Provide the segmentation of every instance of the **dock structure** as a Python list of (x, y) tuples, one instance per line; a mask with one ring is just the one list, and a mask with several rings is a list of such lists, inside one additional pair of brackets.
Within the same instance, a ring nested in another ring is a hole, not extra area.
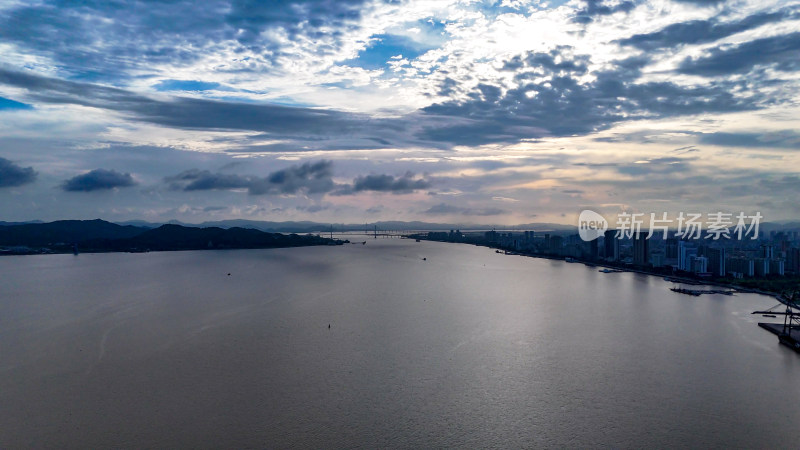
[[(800, 295), (795, 293), (790, 296), (784, 296), (777, 298), (782, 303), (765, 311), (756, 311), (752, 314), (761, 314), (770, 317), (775, 317), (778, 315), (783, 315), (784, 319), (783, 323), (757, 323), (760, 327), (778, 336), (779, 342), (800, 353)], [(778, 310), (782, 305), (785, 306), (785, 311)]]

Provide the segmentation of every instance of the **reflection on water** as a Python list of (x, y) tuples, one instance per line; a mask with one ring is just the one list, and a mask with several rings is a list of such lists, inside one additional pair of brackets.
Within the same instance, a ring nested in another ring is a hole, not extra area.
[(798, 441), (800, 358), (755, 324), (762, 318), (748, 313), (775, 304), (770, 298), (743, 294), (690, 296), (673, 293), (661, 278), (629, 273), (604, 274), (583, 265), (497, 254), (489, 248), (395, 239), (371, 239), (364, 245), (286, 249), (130, 254), (82, 254), (0, 258), (0, 443), (0, 447), (96, 446), (363, 446), (642, 447), (688, 446), (787, 447)]

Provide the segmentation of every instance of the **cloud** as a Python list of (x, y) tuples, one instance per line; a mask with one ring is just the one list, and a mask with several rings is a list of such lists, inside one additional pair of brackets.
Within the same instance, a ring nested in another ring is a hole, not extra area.
[(403, 175), (398, 177), (394, 177), (389, 175), (370, 175), (357, 177), (353, 182), (353, 190), (357, 192), (362, 191), (370, 191), (400, 193), (408, 193), (416, 190), (427, 189), (431, 184), (428, 180), (422, 179), (415, 179), (415, 174), (408, 172)]
[(759, 180), (759, 186), (766, 188), (769, 192), (782, 191), (796, 192), (800, 191), (800, 177), (795, 175), (787, 176), (789, 175), (776, 178), (767, 178)]
[(660, 157), (637, 161), (632, 164), (621, 164), (616, 166), (615, 170), (623, 174), (633, 176), (641, 176), (654, 174), (665, 175), (675, 173), (688, 173), (690, 168), (689, 162), (695, 158)]
[(186, 191), (246, 189), (250, 195), (271, 195), (304, 193), (313, 194), (330, 192), (335, 186), (332, 180), (332, 161), (323, 160), (313, 163), (307, 163), (297, 166), (293, 166), (273, 172), (265, 177), (247, 176), (232, 174), (215, 173), (205, 170), (201, 171), (196, 169), (188, 170), (173, 176), (166, 177), (165, 180), (172, 189)]
[(614, 3), (612, 2), (606, 2), (603, 0), (584, 0), (586, 5), (583, 9), (578, 10), (573, 18), (574, 22), (583, 24), (587, 24), (592, 22), (596, 16), (604, 16), (613, 14), (619, 12), (623, 12), (627, 13), (634, 9), (636, 2), (625, 0)]
[(697, 20), (672, 24), (656, 32), (637, 34), (630, 37), (617, 41), (620, 45), (633, 46), (642, 50), (650, 51), (665, 48), (670, 48), (686, 44), (697, 44), (713, 42), (734, 34), (757, 28), (763, 25), (796, 17), (797, 13), (791, 13), (788, 9), (778, 12), (761, 12), (733, 22), (720, 23), (717, 19)]
[(105, 190), (122, 187), (129, 187), (137, 184), (130, 173), (121, 173), (114, 170), (96, 169), (87, 173), (76, 176), (64, 182), (61, 187), (64, 191), (75, 192), (89, 192), (99, 190)]
[[(643, 57), (633, 57), (614, 61), (608, 70), (594, 72), (594, 79), (585, 82), (582, 75), (589, 58), (585, 55), (571, 55), (571, 48), (563, 46), (550, 53), (540, 53), (509, 59), (518, 72), (514, 77), (521, 81), (520, 86), (503, 91), (480, 84), (467, 100), (452, 100), (431, 105), (422, 110), (426, 116), (438, 118), (442, 124), (434, 122), (430, 126), (423, 125), (420, 136), (430, 140), (449, 142), (456, 145), (476, 145), (499, 142), (516, 142), (520, 140), (548, 136), (568, 136), (583, 135), (606, 129), (617, 122), (647, 118), (659, 118), (715, 112), (729, 112), (757, 109), (764, 99), (740, 98), (732, 93), (733, 87), (730, 83), (720, 82), (710, 86), (683, 86), (670, 82), (651, 82), (637, 83), (642, 69), (650, 60)], [(556, 64), (550, 62), (557, 57), (560, 62)]]
[(237, 54), (247, 53), (255, 56), (239, 63), (234, 58), (226, 64), (242, 70), (253, 70), (257, 67), (274, 68), (283, 60), (298, 57), (280, 44), (287, 42), (303, 42), (305, 52), (322, 57), (336, 51), (345, 38), (343, 31), (357, 27), (365, 2), (361, 0), (319, 0), (262, 2), (245, 0), (207, 0), (200, 9), (192, 0), (178, 0), (150, 5), (138, 2), (74, 2), (67, 0), (56, 0), (40, 3), (23, 2), (0, 10), (0, 40), (18, 46), (24, 53), (45, 56), (76, 78), (115, 81), (131, 77), (134, 71), (152, 73), (156, 67), (168, 64), (184, 66), (198, 62), (214, 52), (226, 48)]
[(312, 194), (330, 192), (335, 186), (332, 180), (332, 161), (323, 160), (312, 163), (305, 163), (299, 166), (294, 166), (274, 172), (265, 178), (260, 180), (256, 179), (249, 189), (251, 194), (256, 195), (281, 193), (286, 194), (292, 194), (302, 191)]
[(0, 157), (0, 188), (20, 186), (35, 181), (38, 173), (31, 167), (24, 168), (7, 159)]
[(684, 3), (693, 4), (699, 6), (712, 6), (723, 2), (726, 0), (672, 0), (677, 2)]
[(683, 86), (670, 82), (637, 82), (642, 74), (642, 68), (650, 62), (648, 57), (632, 57), (613, 61), (587, 78), (592, 57), (575, 53), (573, 47), (561, 45), (547, 52), (529, 52), (506, 59), (504, 68), (514, 71), (515, 87), (505, 87), (486, 82), (479, 83), (462, 97), (433, 104), (405, 115), (373, 118), (365, 114), (334, 110), (182, 97), (153, 98), (124, 89), (52, 78), (0, 68), (0, 83), (26, 89), (30, 98), (41, 102), (74, 104), (116, 111), (134, 120), (167, 127), (194, 130), (237, 130), (263, 132), (262, 138), (273, 142), (229, 149), (232, 153), (302, 151), (421, 147), (446, 148), (456, 145), (479, 145), (491, 143), (512, 143), (547, 136), (568, 136), (583, 135), (606, 129), (619, 121), (719, 112), (731, 112), (757, 109), (773, 100), (768, 95), (761, 97), (736, 95), (734, 83), (722, 81), (706, 86)]
[(795, 71), (800, 69), (800, 59), (798, 55), (800, 51), (800, 31), (788, 34), (759, 39), (732, 46), (726, 46), (712, 49), (705, 55), (697, 58), (687, 57), (681, 63), (678, 69), (680, 73), (710, 77), (738, 73), (746, 73), (757, 67), (770, 66), (782, 71)]
[(436, 215), (460, 215), (483, 216), (491, 216), (505, 214), (507, 211), (497, 208), (482, 208), (478, 209), (462, 207), (441, 203), (436, 205), (435, 205), (424, 211), (425, 214)]
[(358, 122), (366, 118), (362, 115), (335, 111), (270, 104), (244, 103), (181, 97), (173, 97), (168, 100), (155, 99), (123, 89), (93, 84), (45, 77), (28, 72), (14, 71), (0, 67), (0, 83), (28, 90), (30, 97), (43, 102), (58, 104), (71, 104), (106, 109), (128, 114), (132, 119), (169, 127), (192, 129), (227, 130), (245, 130), (287, 134), (297, 133), (303, 136), (325, 134), (341, 134), (351, 132)]
[(800, 150), (800, 133), (789, 130), (757, 133), (733, 133), (725, 132), (705, 133), (699, 134), (699, 142), (712, 145), (732, 147), (765, 148)]
[(428, 180), (416, 177), (411, 171), (397, 177), (381, 174), (374, 174), (356, 177), (351, 184), (336, 184), (333, 180), (332, 161), (323, 160), (315, 162), (307, 162), (273, 172), (264, 177), (219, 173), (213, 173), (207, 170), (188, 170), (163, 179), (174, 190), (192, 191), (209, 190), (227, 190), (246, 189), (250, 195), (315, 194), (351, 195), (360, 192), (368, 191), (400, 194), (428, 188), (431, 184)]
[(192, 169), (170, 177), (165, 179), (170, 185), (172, 189), (188, 191), (205, 190), (222, 190), (248, 188), (252, 182), (252, 177), (245, 177), (233, 174), (212, 173), (206, 170), (201, 171), (196, 169)]

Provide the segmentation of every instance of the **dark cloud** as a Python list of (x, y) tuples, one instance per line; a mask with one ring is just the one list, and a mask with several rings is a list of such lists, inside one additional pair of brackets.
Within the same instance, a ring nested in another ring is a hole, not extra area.
[(170, 177), (165, 179), (170, 185), (172, 189), (188, 191), (203, 190), (222, 190), (248, 188), (252, 182), (252, 177), (245, 177), (233, 174), (212, 173), (206, 170), (201, 171), (196, 169), (192, 169)]
[(694, 146), (685, 146), (683, 147), (682, 147), (671, 150), (672, 153), (684, 154), (689, 153), (696, 152), (700, 151)]
[(699, 6), (712, 6), (721, 3), (725, 2), (727, 0), (672, 0), (680, 3), (684, 3), (693, 4)]
[(685, 44), (697, 44), (713, 42), (731, 35), (759, 27), (765, 24), (781, 21), (797, 16), (797, 14), (787, 10), (769, 13), (764, 12), (755, 14), (734, 22), (720, 23), (717, 19), (697, 20), (672, 24), (656, 32), (639, 34), (617, 41), (621, 45), (633, 46), (643, 50), (651, 51), (663, 48), (670, 48)]
[(55, 79), (24, 72), (0, 68), (0, 83), (26, 89), (30, 97), (43, 102), (59, 104), (72, 104), (112, 110), (127, 114), (133, 119), (170, 127), (190, 129), (247, 130), (290, 135), (297, 134), (307, 139), (311, 136), (345, 135), (354, 131), (367, 121), (366, 116), (336, 111), (268, 104), (229, 102), (181, 97), (173, 97), (169, 100), (158, 100), (122, 89), (87, 83)]
[(770, 66), (782, 71), (794, 71), (800, 69), (800, 32), (793, 33), (754, 40), (733, 46), (725, 46), (713, 49), (703, 56), (696, 58), (688, 57), (682, 61), (678, 69), (680, 73), (711, 77), (739, 73), (747, 73), (757, 67)]
[(122, 89), (86, 83), (54, 79), (0, 68), (0, 83), (26, 89), (29, 97), (42, 102), (75, 104), (116, 111), (133, 119), (163, 126), (187, 129), (260, 131), (264, 134), (258, 139), (283, 140), (281, 144), (264, 144), (229, 150), (233, 152), (250, 152), (334, 150), (417, 147), (449, 148), (455, 145), (477, 145), (543, 137), (583, 135), (605, 129), (620, 121), (719, 112), (730, 112), (756, 109), (773, 100), (769, 97), (737, 96), (733, 93), (741, 89), (731, 82), (721, 81), (708, 86), (688, 87), (668, 82), (636, 83), (649, 59), (636, 57), (615, 61), (608, 70), (592, 72), (593, 79), (585, 81), (589, 59), (588, 55), (573, 55), (571, 47), (561, 46), (548, 53), (532, 52), (513, 59), (509, 67), (517, 67), (518, 87), (506, 90), (488, 83), (481, 83), (463, 99), (438, 103), (400, 117), (373, 119), (363, 114), (269, 104), (231, 102), (180, 97), (165, 100), (152, 98)]
[(323, 160), (313, 163), (305, 163), (299, 166), (294, 166), (274, 172), (264, 179), (256, 180), (250, 187), (250, 193), (254, 195), (271, 194), (292, 194), (302, 191), (311, 194), (331, 192), (335, 186), (332, 180), (332, 162)]
[(252, 195), (265, 195), (294, 194), (299, 192), (311, 194), (331, 192), (335, 186), (331, 178), (332, 174), (332, 162), (323, 160), (315, 163), (307, 163), (297, 166), (293, 166), (273, 172), (265, 177), (247, 176), (232, 174), (215, 173), (205, 170), (189, 170), (164, 179), (172, 189), (188, 191), (207, 190), (222, 190), (245, 189)]
[(615, 2), (607, 2), (603, 0), (583, 0), (586, 4), (583, 9), (578, 10), (573, 18), (574, 22), (583, 24), (587, 24), (592, 22), (596, 16), (604, 16), (613, 14), (619, 12), (629, 12), (636, 6), (635, 2), (626, 0)]
[(483, 216), (489, 216), (505, 214), (507, 211), (497, 208), (485, 208), (477, 209), (457, 206), (441, 203), (431, 207), (422, 213), (433, 215), (451, 215), (456, 214), (460, 215)]
[(699, 134), (699, 142), (712, 145), (734, 147), (763, 148), (785, 149), (792, 150), (800, 150), (800, 133), (789, 130), (783, 130), (785, 131), (757, 133), (728, 133), (724, 132), (708, 133)]
[(631, 176), (640, 176), (656, 174), (662, 175), (666, 175), (674, 173), (690, 173), (690, 161), (695, 158), (662, 157), (660, 158), (653, 158), (632, 164), (620, 164), (615, 167), (615, 170), (623, 174)]
[(56, 61), (59, 68), (76, 78), (117, 82), (127, 79), (133, 69), (148, 73), (154, 65), (165, 64), (181, 66), (193, 63), (226, 42), (238, 53), (249, 52), (258, 56), (243, 64), (240, 70), (270, 70), (279, 58), (288, 56), (280, 46), (281, 39), (298, 40), (301, 35), (309, 40), (322, 43), (317, 50), (319, 56), (333, 53), (341, 43), (346, 31), (356, 28), (364, 0), (304, 0), (300, 1), (204, 0), (202, 7), (190, 0), (177, 0), (150, 2), (136, 1), (131, 2), (91, 0), (78, 2), (69, 0), (54, 0), (40, 3), (23, 2), (0, 12), (0, 40), (18, 46), (26, 52), (43, 55)]
[(431, 184), (428, 180), (422, 179), (415, 179), (413, 173), (407, 171), (403, 176), (395, 177), (388, 175), (370, 175), (357, 177), (353, 182), (353, 190), (357, 192), (362, 191), (392, 192), (395, 193), (408, 193), (416, 190), (427, 189)]
[[(423, 125), (419, 137), (434, 141), (445, 141), (459, 145), (476, 145), (497, 142), (514, 142), (521, 139), (545, 136), (567, 136), (587, 134), (608, 128), (617, 122), (642, 118), (666, 117), (715, 112), (728, 112), (757, 109), (759, 105), (755, 99), (734, 97), (732, 84), (723, 82), (705, 87), (687, 87), (668, 82), (635, 83), (648, 59), (637, 57), (616, 61), (610, 70), (594, 72), (594, 81), (583, 82), (580, 75), (588, 57), (580, 55), (572, 57), (569, 48), (561, 47), (560, 68), (571, 68), (571, 73), (556, 72), (548, 67), (552, 54), (536, 54), (533, 58), (521, 57), (512, 60), (521, 74), (527, 69), (548, 71), (545, 80), (523, 82), (520, 86), (501, 93), (481, 87), (467, 100), (455, 100), (432, 105), (421, 110), (426, 116), (439, 118), (440, 122)], [(531, 67), (529, 61), (540, 64)]]
[(335, 195), (351, 195), (358, 192), (366, 191), (402, 193), (428, 188), (430, 184), (429, 180), (415, 178), (414, 174), (410, 172), (398, 177), (380, 174), (355, 177), (352, 184), (336, 184), (332, 179), (332, 161), (322, 160), (315, 162), (309, 162), (293, 166), (273, 172), (264, 177), (219, 173), (214, 173), (207, 170), (188, 170), (164, 179), (171, 189), (187, 191), (210, 190), (225, 190), (246, 189), (250, 195), (273, 195), (302, 193), (307, 194), (318, 194), (331, 193)]
[(503, 70), (512, 71), (518, 71), (525, 68), (534, 69), (533, 71), (528, 71), (517, 74), (516, 79), (519, 80), (541, 76), (543, 74), (553, 74), (566, 73), (580, 75), (585, 74), (588, 70), (587, 65), (589, 61), (588, 55), (571, 55), (572, 46), (559, 46), (549, 52), (530, 52), (525, 55), (518, 55), (505, 62), (503, 66)]
[(766, 188), (769, 193), (788, 191), (794, 193), (800, 191), (800, 177), (793, 175), (786, 175), (788, 176), (769, 178), (759, 180), (759, 185), (764, 188)]
[(38, 173), (31, 167), (24, 168), (7, 159), (0, 157), (0, 188), (20, 186), (35, 181)]
[(297, 206), (295, 209), (299, 211), (302, 211), (310, 213), (314, 213), (322, 211), (329, 209), (329, 205), (312, 205), (308, 206)]
[(129, 187), (137, 184), (130, 173), (121, 173), (114, 170), (96, 169), (87, 173), (76, 176), (64, 182), (61, 187), (64, 191), (77, 192), (87, 192), (99, 190), (106, 190), (121, 187)]

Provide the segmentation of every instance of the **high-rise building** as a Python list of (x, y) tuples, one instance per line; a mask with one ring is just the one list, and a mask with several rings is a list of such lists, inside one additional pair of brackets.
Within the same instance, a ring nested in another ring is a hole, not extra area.
[(650, 259), (652, 266), (656, 268), (665, 266), (665, 254), (660, 252), (654, 252), (655, 253), (652, 253)]
[(616, 236), (617, 230), (607, 230), (604, 234), (604, 242), (605, 258), (610, 260), (615, 261), (619, 260), (620, 250), (620, 244), (619, 240)]
[(589, 258), (593, 260), (597, 259), (599, 255), (599, 248), (598, 239), (595, 239), (589, 242)]
[(708, 273), (708, 258), (704, 256), (695, 256), (691, 258), (690, 271), (694, 273)]
[(712, 273), (715, 276), (725, 276), (726, 272), (725, 260), (726, 258), (726, 253), (724, 248), (706, 248), (705, 254), (708, 259), (708, 271)]
[(678, 239), (674, 237), (667, 237), (665, 244), (665, 254), (666, 258), (671, 259), (678, 259)]
[(649, 264), (649, 250), (648, 246), (649, 242), (644, 232), (638, 232), (634, 233), (633, 240), (633, 261), (634, 265), (643, 266)]
[(549, 253), (553, 254), (560, 255), (563, 245), (563, 238), (560, 236), (550, 236), (549, 241)]
[(769, 261), (769, 273), (774, 275), (785, 276), (785, 264), (784, 260), (775, 259)]
[(754, 264), (755, 276), (760, 277), (764, 277), (770, 274), (769, 269), (769, 261), (771, 260), (764, 258), (754, 258)]
[(755, 265), (754, 260), (750, 258), (736, 257), (730, 257), (726, 259), (726, 266), (729, 273), (733, 273), (740, 274), (745, 277), (753, 277), (755, 274)]
[(697, 248), (691, 246), (685, 241), (682, 240), (678, 242), (678, 269), (683, 271), (690, 272), (691, 270), (691, 258), (697, 255)]
[(787, 265), (786, 270), (787, 270), (796, 274), (800, 274), (800, 248), (789, 248), (787, 251)]

